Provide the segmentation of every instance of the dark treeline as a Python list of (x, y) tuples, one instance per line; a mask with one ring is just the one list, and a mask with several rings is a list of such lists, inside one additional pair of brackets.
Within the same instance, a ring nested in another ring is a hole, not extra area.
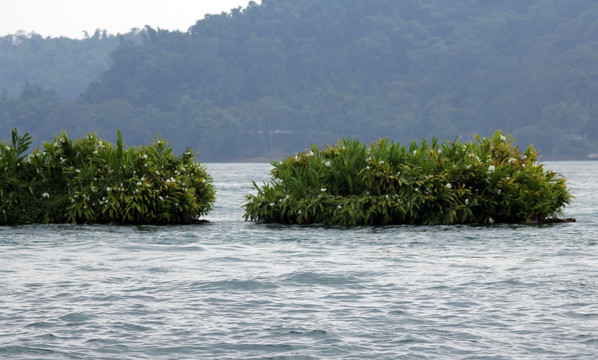
[[(62, 100), (55, 86), (26, 83), (15, 97), (5, 93), (0, 102), (0, 121), (5, 139), (11, 126), (32, 133), (38, 142), (64, 128), (73, 137), (92, 131), (109, 138), (120, 128), (127, 143), (142, 144), (159, 133), (181, 151), (188, 145), (199, 151), (201, 159), (211, 161), (271, 157), (304, 149), (312, 144), (335, 143), (340, 137), (355, 137), (367, 142), (384, 136), (402, 142), (423, 137), (470, 139), (474, 133), (490, 136), (497, 128), (511, 134), (523, 145), (533, 144), (548, 158), (584, 157), (598, 151), (598, 4), (591, 0), (506, 0), (501, 2), (486, 0), (392, 0), (301, 0), (265, 0), (218, 15), (207, 16), (184, 33), (144, 28), (142, 42), (120, 37), (108, 68), (74, 100)], [(98, 45), (110, 40), (109, 36), (99, 36)], [(55, 40), (39, 39), (43, 43)]]

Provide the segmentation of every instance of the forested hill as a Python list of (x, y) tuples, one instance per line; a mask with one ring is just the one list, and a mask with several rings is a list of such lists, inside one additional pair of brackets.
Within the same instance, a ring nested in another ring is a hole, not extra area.
[[(75, 135), (93, 130), (110, 139), (120, 127), (127, 143), (145, 143), (158, 132), (176, 146), (193, 146), (204, 160), (224, 160), (272, 157), (302, 149), (311, 144), (332, 143), (342, 137), (357, 137), (365, 141), (386, 137), (399, 141), (431, 137), (468, 139), (472, 134), (489, 135), (497, 128), (512, 134), (523, 146), (532, 143), (547, 157), (582, 157), (598, 152), (598, 5), (594, 0), (452, 0), (300, 0), (263, 0), (261, 4), (206, 17), (184, 33), (147, 29), (145, 43), (123, 41), (112, 55), (113, 65), (82, 93), (77, 102), (54, 104), (34, 124), (18, 121), (19, 113), (0, 112), (0, 122), (8, 117), (23, 130), (48, 133), (63, 128)], [(4, 108), (24, 99), (3, 99)]]
[[(15, 96), (19, 94), (27, 83), (41, 85), (46, 88), (50, 88), (59, 97), (66, 100), (78, 97), (87, 87), (91, 81), (96, 79), (100, 74), (111, 66), (109, 54), (117, 48), (120, 42), (119, 37), (114, 35), (110, 35), (105, 31), (96, 30), (91, 36), (87, 34), (83, 39), (72, 39), (64, 37), (56, 38), (45, 38), (38, 34), (20, 32), (16, 34), (0, 37), (0, 93), (6, 91), (6, 96)], [(124, 39), (134, 40), (140, 42), (143, 36), (142, 31), (132, 32), (120, 36)]]

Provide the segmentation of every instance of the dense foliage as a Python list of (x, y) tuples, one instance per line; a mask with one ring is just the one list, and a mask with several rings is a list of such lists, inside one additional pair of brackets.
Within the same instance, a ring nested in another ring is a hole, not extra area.
[(189, 148), (179, 157), (174, 156), (172, 148), (160, 137), (149, 146), (125, 148), (119, 133), (116, 145), (98, 138), (94, 133), (73, 141), (64, 132), (30, 154), (25, 154), (32, 141), (28, 134), (21, 136), (13, 129), (11, 143), (0, 142), (0, 225), (10, 225), (36, 223), (101, 223), (156, 224), (187, 223), (194, 222), (210, 210), (214, 201), (215, 191), (205, 168), (193, 160), (194, 154)]
[(304, 148), (310, 144), (331, 143), (344, 136), (364, 140), (387, 136), (399, 141), (432, 136), (473, 140), (473, 133), (489, 135), (497, 128), (514, 135), (523, 144), (533, 143), (547, 157), (583, 157), (598, 152), (598, 61), (598, 3), (592, 0), (511, 0), (499, 1), (477, 0), (354, 0), (263, 0), (260, 5), (251, 2), (247, 7), (200, 20), (186, 32), (174, 32), (145, 28), (143, 43), (123, 40), (112, 54), (112, 66), (93, 82), (76, 102), (62, 103), (47, 84), (40, 89), (31, 85), (15, 98), (5, 97), (0, 100), (0, 130), (15, 126), (40, 136), (65, 129), (79, 137), (92, 130), (105, 137), (114, 134), (117, 127), (122, 129), (128, 143), (139, 144), (156, 132), (197, 149), (206, 160), (244, 159), (265, 156), (273, 159)]
[(537, 153), (531, 145), (522, 154), (509, 138), (497, 131), (492, 138), (476, 138), (475, 142), (452, 141), (441, 144), (434, 138), (430, 143), (424, 140), (419, 144), (412, 141), (408, 147), (382, 139), (368, 147), (353, 139), (342, 140), (337, 145), (320, 149), (313, 145), (311, 150), (287, 157), (279, 163), (273, 161), (272, 179), (261, 187), (253, 183), (258, 193), (247, 195), (245, 220), (270, 223), (299, 224), (316, 223), (350, 225), (375, 224), (448, 224), (545, 221), (556, 217), (571, 198), (564, 179), (537, 163)]
[[(58, 38), (44, 38), (40, 35), (33, 33), (20, 33), (0, 37), (0, 88), (0, 92), (6, 91), (9, 96), (18, 96), (26, 84), (37, 84), (52, 90), (60, 99), (75, 99), (94, 80), (103, 72), (110, 68), (111, 62), (109, 54), (117, 48), (120, 42), (119, 37), (98, 30), (91, 36), (87, 36), (82, 39)], [(122, 39), (139, 40), (141, 35), (133, 33), (122, 35)]]

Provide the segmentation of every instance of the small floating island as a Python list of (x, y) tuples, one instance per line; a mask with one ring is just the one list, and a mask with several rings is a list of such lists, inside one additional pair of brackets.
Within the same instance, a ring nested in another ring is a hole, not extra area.
[(244, 205), (246, 221), (287, 224), (373, 225), (408, 224), (440, 225), (445, 224), (538, 223), (576, 221), (557, 218), (572, 198), (564, 178), (553, 171), (544, 169), (537, 161), (537, 153), (531, 144), (522, 154), (512, 139), (498, 131), (490, 138), (482, 138), (476, 135), (473, 142), (449, 141), (439, 144), (436, 138), (429, 142), (423, 139), (419, 144), (413, 141), (407, 146), (381, 139), (367, 147), (355, 139), (342, 139), (337, 145), (320, 148), (312, 145), (311, 149), (272, 163), (271, 179), (260, 187), (254, 183), (257, 194), (248, 194)]
[(92, 133), (83, 138), (72, 140), (64, 132), (30, 154), (26, 154), (32, 140), (28, 133), (21, 137), (13, 129), (11, 143), (0, 142), (0, 225), (14, 225), (38, 223), (100, 223), (123, 224), (172, 224), (195, 223), (212, 208), (215, 198), (215, 190), (204, 166), (194, 161), (194, 152), (189, 148), (180, 156), (174, 156), (172, 148), (160, 137), (149, 146), (125, 147), (119, 131), (116, 145), (98, 138)]

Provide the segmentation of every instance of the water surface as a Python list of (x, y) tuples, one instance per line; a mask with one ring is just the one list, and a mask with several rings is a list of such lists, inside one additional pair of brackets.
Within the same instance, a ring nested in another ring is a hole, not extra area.
[(33, 359), (176, 359), (180, 358), (209, 359), (435, 359), (439, 358), (482, 359), (595, 359), (598, 352), (598, 184), (598, 162), (550, 162), (545, 165), (563, 174), (576, 197), (563, 216), (578, 218), (576, 223), (542, 225), (337, 227), (263, 225), (243, 222), (241, 205), (253, 181), (266, 181), (270, 166), (266, 164), (208, 164), (218, 192), (216, 206), (203, 225), (154, 227), (57, 225), (0, 227), (0, 358)]

